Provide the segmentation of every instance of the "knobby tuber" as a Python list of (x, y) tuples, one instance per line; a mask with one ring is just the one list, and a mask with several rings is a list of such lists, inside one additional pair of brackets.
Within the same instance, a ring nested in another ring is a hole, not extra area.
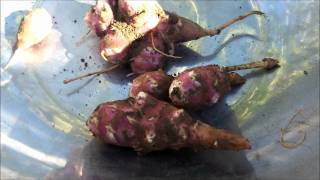
[(167, 149), (173, 149), (178, 150), (182, 148), (188, 147), (196, 150), (207, 149), (237, 150), (250, 149), (249, 141), (245, 138), (239, 135), (233, 134), (221, 129), (217, 129), (199, 121), (194, 122), (188, 113), (183, 110), (175, 107), (166, 102), (159, 100), (141, 91), (135, 98), (131, 98), (124, 100), (120, 100), (101, 104), (96, 108), (87, 122), (87, 125), (93, 134), (107, 143), (119, 146), (128, 147), (132, 147), (136, 151), (142, 153)]
[[(131, 61), (131, 68), (132, 72), (136, 74), (140, 74), (145, 72), (152, 71), (162, 68), (165, 64), (167, 58), (178, 58), (175, 56), (173, 56), (174, 52), (174, 48), (176, 44), (189, 41), (198, 39), (202, 37), (209, 36), (213, 36), (218, 34), (224, 29), (234, 23), (247, 17), (251, 15), (261, 15), (264, 13), (257, 11), (253, 11), (243, 15), (235, 18), (228, 21), (222, 25), (216, 28), (212, 29), (207, 29), (203, 28), (190, 20), (170, 12), (166, 12), (166, 18), (162, 18), (162, 22), (148, 34), (146, 36), (150, 37), (151, 41), (147, 38), (146, 39), (138, 43), (143, 44), (149, 44), (145, 47), (153, 50), (153, 58), (159, 61), (154, 61), (150, 62), (149, 58), (144, 58), (144, 56), (139, 55), (133, 55), (133, 59), (136, 58), (135, 61)], [(142, 49), (140, 53), (145, 54), (145, 49)], [(138, 58), (135, 57), (138, 56)]]
[[(224, 29), (234, 23), (252, 15), (262, 15), (263, 13), (259, 11), (252, 11), (232, 19), (217, 27), (212, 29), (203, 28), (189, 19), (182, 17), (170, 12), (163, 10), (157, 1), (153, 0), (147, 1), (125, 0), (111, 0), (107, 1), (98, 0), (102, 3), (97, 3), (86, 16), (85, 19), (90, 29), (102, 38), (100, 42), (100, 53), (103, 59), (114, 64), (132, 59), (131, 65), (133, 73), (140, 74), (145, 72), (152, 71), (162, 68), (165, 63), (165, 56), (174, 57), (174, 46), (179, 43), (195, 40), (207, 36), (213, 36), (218, 34)], [(135, 50), (135, 46), (143, 46), (146, 48), (139, 48), (140, 51)], [(155, 43), (151, 44), (149, 36), (153, 37)], [(154, 52), (150, 55), (150, 47)], [(151, 57), (153, 61), (148, 58)], [(136, 51), (134, 54), (132, 51)]]
[(270, 58), (266, 58), (259, 62), (246, 64), (245, 65), (226, 67), (224, 68), (217, 65), (212, 65), (200, 67), (192, 68), (185, 71), (179, 74), (174, 80), (171, 84), (169, 90), (169, 97), (174, 105), (182, 107), (198, 109), (202, 107), (207, 106), (214, 104), (225, 94), (230, 91), (232, 86), (236, 86), (245, 82), (245, 78), (242, 77), (238, 74), (234, 73), (228, 73), (228, 72), (237, 70), (255, 68), (261, 68), (270, 69), (278, 66), (278, 61)]
[[(164, 11), (165, 15), (161, 16), (161, 22), (154, 28), (149, 30), (149, 32), (145, 31), (146, 33), (140, 36), (135, 33), (135, 27), (127, 22), (114, 21), (106, 31), (107, 33), (101, 41), (100, 44), (101, 55), (104, 59), (117, 64), (113, 67), (119, 67), (118, 63), (129, 63), (133, 74), (141, 74), (146, 72), (153, 71), (163, 68), (166, 63), (167, 58), (181, 58), (173, 55), (175, 46), (178, 42), (179, 43), (198, 39), (205, 36), (213, 36), (219, 34), (224, 29), (232, 24), (249, 16), (254, 15), (262, 15), (263, 13), (259, 11), (252, 11), (232, 19), (214, 29), (205, 29), (190, 20), (169, 12)], [(95, 73), (90, 73), (77, 78), (68, 79), (63, 82), (68, 83), (81, 78), (97, 74), (101, 74), (100, 71)], [(139, 17), (143, 15), (145, 11), (143, 9), (139, 11)], [(130, 0), (121, 0), (125, 2)], [(116, 68), (108, 68), (112, 70)], [(121, 4), (120, 0), (117, 2)], [(103, 71), (106, 73), (110, 71)], [(138, 1), (135, 1), (130, 3), (133, 3)], [(169, 53), (165, 53), (166, 50)]]
[(238, 74), (230, 71), (235, 71), (245, 69), (259, 68), (270, 69), (278, 66), (278, 61), (271, 58), (264, 58), (263, 60), (235, 66), (221, 67), (217, 65), (210, 65), (192, 68), (182, 72), (175, 78), (166, 74), (162, 71), (158, 71), (148, 72), (141, 75), (134, 79), (129, 94), (130, 97), (134, 97), (141, 91), (148, 93), (160, 99), (168, 99), (168, 93), (172, 103), (177, 106), (186, 108), (199, 109), (214, 104), (224, 95), (230, 91), (232, 87), (245, 83), (246, 79)]

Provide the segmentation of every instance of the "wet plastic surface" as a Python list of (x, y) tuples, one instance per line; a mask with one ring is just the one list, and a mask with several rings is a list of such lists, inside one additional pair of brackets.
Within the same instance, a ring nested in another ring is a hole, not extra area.
[[(216, 63), (222, 65), (235, 65), (267, 57), (279, 58), (282, 67), (271, 72), (259, 71), (244, 71), (240, 73), (248, 78), (245, 85), (235, 90), (222, 101), (213, 107), (192, 115), (210, 124), (240, 133), (249, 138), (252, 143), (252, 150), (240, 152), (213, 151), (195, 152), (190, 150), (157, 152), (142, 156), (129, 149), (105, 145), (91, 137), (85, 126), (85, 122), (88, 116), (99, 103), (110, 100), (126, 98), (131, 79), (126, 77), (130, 70), (120, 69), (112, 73), (64, 85), (62, 80), (103, 68), (106, 64), (98, 55), (98, 44), (95, 36), (89, 36), (81, 45), (76, 44), (88, 30), (82, 20), (83, 15), (90, 8), (89, 1), (40, 1), (36, 2), (18, 1), (1, 1), (1, 68), (9, 60), (19, 22), (25, 11), (37, 6), (45, 7), (54, 18), (54, 30), (40, 46), (17, 55), (11, 68), (0, 74), (9, 81), (1, 88), (1, 178), (49, 178), (120, 179), (163, 179), (167, 178), (184, 179), (247, 178), (270, 179), (280, 178), (285, 179), (319, 179), (319, 20), (319, 1), (184, 1), (161, 1), (164, 8), (189, 18), (205, 26), (214, 27), (233, 17), (254, 9), (258, 9), (266, 13), (267, 17), (251, 17), (232, 26), (215, 37), (209, 37), (188, 43), (178, 49), (177, 55), (183, 56), (183, 60), (171, 61), (165, 70), (171, 74), (193, 66)], [(285, 128), (294, 116), (285, 139), (298, 142), (302, 132), (306, 132), (306, 139), (301, 146), (293, 149), (284, 148), (279, 142), (280, 136), (280, 128)]]

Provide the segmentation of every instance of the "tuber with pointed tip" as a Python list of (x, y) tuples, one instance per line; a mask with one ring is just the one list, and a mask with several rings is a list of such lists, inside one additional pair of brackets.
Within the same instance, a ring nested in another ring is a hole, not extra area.
[(159, 27), (161, 33), (165, 35), (165, 38), (174, 43), (179, 43), (186, 42), (208, 36), (214, 36), (220, 34), (222, 30), (223, 30), (236, 22), (237, 22), (246, 18), (253, 15), (264, 15), (264, 13), (259, 11), (251, 11), (244, 14), (231, 19), (227, 21), (221, 25), (212, 29), (208, 29), (202, 27), (196, 23), (186, 18), (180, 16), (174, 13), (168, 12), (166, 12), (168, 16), (167, 22), (163, 24), (160, 24), (164, 27)]
[(233, 134), (221, 129), (217, 129), (199, 121), (193, 121), (190, 115), (182, 109), (179, 109), (166, 102), (158, 100), (150, 95), (140, 91), (136, 97), (123, 100), (108, 102), (101, 104), (96, 108), (87, 122), (87, 126), (94, 135), (109, 144), (126, 147), (130, 147), (140, 153), (147, 153), (153, 151), (159, 151), (167, 149), (171, 149), (178, 150), (182, 148), (191, 148), (197, 150), (214, 149), (229, 150), (233, 150), (237, 151), (251, 148), (249, 141), (245, 138), (239, 135)]
[(169, 91), (169, 95), (170, 99), (174, 105), (181, 107), (187, 108), (198, 109), (215, 104), (222, 97), (231, 90), (231, 87), (239, 85), (245, 83), (245, 78), (233, 72), (231, 74), (230, 71), (234, 71), (238, 70), (254, 68), (261, 68), (270, 69), (274, 67), (278, 67), (278, 61), (274, 59), (270, 58), (264, 58), (263, 60), (247, 64), (237, 66), (225, 67), (220, 67), (217, 65), (211, 65), (193, 68), (184, 71), (177, 76), (173, 81), (170, 86)]
[(186, 108), (199, 109), (215, 104), (218, 100), (230, 91), (233, 86), (237, 86), (245, 83), (246, 79), (238, 74), (230, 71), (235, 71), (245, 69), (259, 68), (270, 69), (277, 67), (279, 62), (277, 60), (270, 58), (265, 58), (262, 60), (240, 65), (223, 67), (216, 65), (210, 65), (197, 67), (185, 70), (176, 77), (174, 78), (160, 70), (159, 71), (147, 72), (134, 79), (129, 92), (129, 97), (134, 97), (141, 91), (148, 93), (160, 99), (168, 99), (168, 93), (172, 103), (177, 106)]
[[(88, 12), (85, 20), (91, 29), (100, 37), (99, 32), (102, 32), (100, 43), (100, 54), (103, 59), (115, 65), (112, 67), (119, 67), (119, 65), (129, 63), (133, 74), (142, 74), (146, 72), (155, 71), (164, 67), (168, 58), (181, 58), (174, 55), (175, 46), (179, 43), (185, 42), (198, 39), (202, 37), (218, 35), (223, 30), (231, 25), (252, 15), (264, 15), (259, 11), (251, 11), (243, 15), (234, 18), (227, 21), (223, 24), (215, 28), (211, 29), (204, 28), (188, 19), (162, 9), (158, 2), (153, 0), (147, 1), (125, 0), (98, 0), (104, 2), (104, 6), (109, 8), (101, 8), (98, 3), (92, 7), (90, 12)], [(101, 14), (102, 10), (107, 10), (109, 15), (107, 23), (101, 21)], [(95, 74), (90, 72), (89, 74), (63, 81), (67, 83)], [(105, 74), (110, 71), (104, 71)], [(95, 27), (99, 27), (98, 31)], [(96, 73), (101, 74), (100, 71)]]
[[(174, 13), (163, 10), (159, 3), (154, 0), (143, 1), (131, 0), (98, 0), (102, 3), (97, 3), (86, 15), (85, 20), (89, 26), (98, 36), (102, 38), (100, 42), (100, 54), (103, 59), (114, 64), (125, 61), (129, 59), (133, 59), (131, 67), (134, 74), (140, 74), (144, 72), (156, 70), (163, 67), (165, 57), (172, 57), (174, 52), (173, 48), (176, 44), (198, 39), (207, 36), (212, 36), (217, 35), (223, 30), (233, 24), (252, 15), (264, 15), (259, 11), (252, 11), (234, 18), (215, 28), (211, 29), (204, 28), (189, 19), (182, 17)], [(131, 52), (136, 50), (132, 46), (137, 40), (141, 47), (144, 43), (156, 51), (154, 56), (145, 52), (147, 48), (140, 48), (140, 52), (136, 53)], [(155, 34), (154, 39), (154, 43), (151, 47), (149, 39), (143, 37), (151, 35)], [(155, 59), (153, 62), (147, 60), (150, 56)], [(148, 61), (147, 63), (142, 61)]]

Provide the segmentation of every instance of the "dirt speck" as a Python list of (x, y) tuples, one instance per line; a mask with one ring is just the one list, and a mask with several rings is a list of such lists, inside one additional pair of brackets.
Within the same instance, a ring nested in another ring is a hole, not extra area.
[(92, 59), (92, 56), (89, 56), (89, 59)]
[(77, 22), (76, 18), (73, 22), (76, 24)]
[(85, 62), (85, 59), (81, 58), (81, 62)]
[(101, 83), (103, 81), (99, 80), (98, 82)]
[(308, 72), (305, 70), (303, 71), (304, 75), (308, 75)]
[(84, 64), (85, 67), (88, 67), (88, 63), (86, 61)]
[(56, 20), (54, 23), (54, 24), (58, 24)]
[(64, 68), (63, 71), (66, 72), (68, 70)]

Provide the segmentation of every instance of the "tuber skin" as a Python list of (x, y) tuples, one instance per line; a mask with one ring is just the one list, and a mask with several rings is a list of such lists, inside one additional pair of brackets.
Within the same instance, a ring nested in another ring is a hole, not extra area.
[(157, 50), (164, 51), (166, 46), (159, 34), (153, 34), (149, 33), (149, 34), (145, 36), (142, 40), (136, 43), (137, 47), (133, 46), (131, 51), (133, 56), (130, 60), (131, 60), (130, 66), (133, 74), (142, 74), (146, 72), (155, 71), (162, 68), (165, 65), (166, 61), (166, 57), (158, 52), (153, 48), (153, 43), (158, 45), (157, 46)]
[(132, 24), (135, 28), (136, 33), (141, 34), (145, 34), (151, 30), (152, 30), (157, 27), (159, 23), (165, 19), (167, 19), (167, 15), (158, 2), (159, 1), (153, 0), (142, 1), (132, 0), (118, 0), (119, 8), (119, 12), (120, 16), (123, 16), (124, 21), (129, 24)]
[(167, 100), (169, 95), (170, 99), (175, 106), (193, 109), (197, 110), (214, 104), (234, 87), (245, 83), (246, 79), (238, 74), (230, 71), (235, 71), (245, 69), (259, 68), (270, 69), (277, 67), (279, 62), (277, 60), (270, 58), (264, 58), (263, 60), (241, 65), (222, 67), (215, 65), (202, 66), (189, 69), (182, 72), (175, 78), (166, 74), (162, 70), (144, 73), (133, 80), (132, 86), (129, 92), (129, 97), (134, 97), (141, 91), (148, 93), (159, 99)]
[(119, 13), (118, 11), (119, 16), (122, 16), (125, 21), (114, 21), (110, 26), (108, 30), (103, 38), (100, 42), (100, 53), (103, 58), (109, 62), (116, 64), (122, 61), (124, 61), (128, 53), (129, 46), (135, 41), (143, 37), (150, 31), (156, 27), (162, 20), (167, 18), (167, 16), (160, 6), (157, 1), (147, 1), (125, 0), (118, 0)]
[(170, 149), (178, 150), (182, 148), (191, 148), (195, 150), (215, 149), (228, 150), (233, 150), (237, 151), (251, 148), (249, 141), (245, 138), (239, 135), (233, 134), (221, 129), (217, 129), (199, 121), (194, 122), (189, 114), (182, 109), (179, 109), (166, 102), (158, 100), (150, 95), (140, 91), (136, 97), (118, 101), (108, 102), (101, 104), (96, 108), (87, 122), (87, 126), (94, 135), (109, 144), (126, 147), (130, 147), (140, 153), (145, 153)]
[(115, 9), (115, 0), (96, 0), (96, 5), (91, 7), (90, 11), (88, 11), (85, 15), (84, 20), (88, 26), (90, 30), (94, 32), (97, 36), (101, 38), (105, 36), (108, 28), (114, 20), (114, 16), (113, 12)]
[(168, 88), (169, 90), (170, 85), (173, 80), (173, 77), (166, 74), (165, 73), (165, 72), (161, 70), (156, 70), (158, 71), (147, 72), (143, 74), (140, 75), (133, 80), (132, 85), (129, 92), (129, 97), (136, 97), (140, 91), (145, 92), (159, 99), (168, 99), (169, 95)]

